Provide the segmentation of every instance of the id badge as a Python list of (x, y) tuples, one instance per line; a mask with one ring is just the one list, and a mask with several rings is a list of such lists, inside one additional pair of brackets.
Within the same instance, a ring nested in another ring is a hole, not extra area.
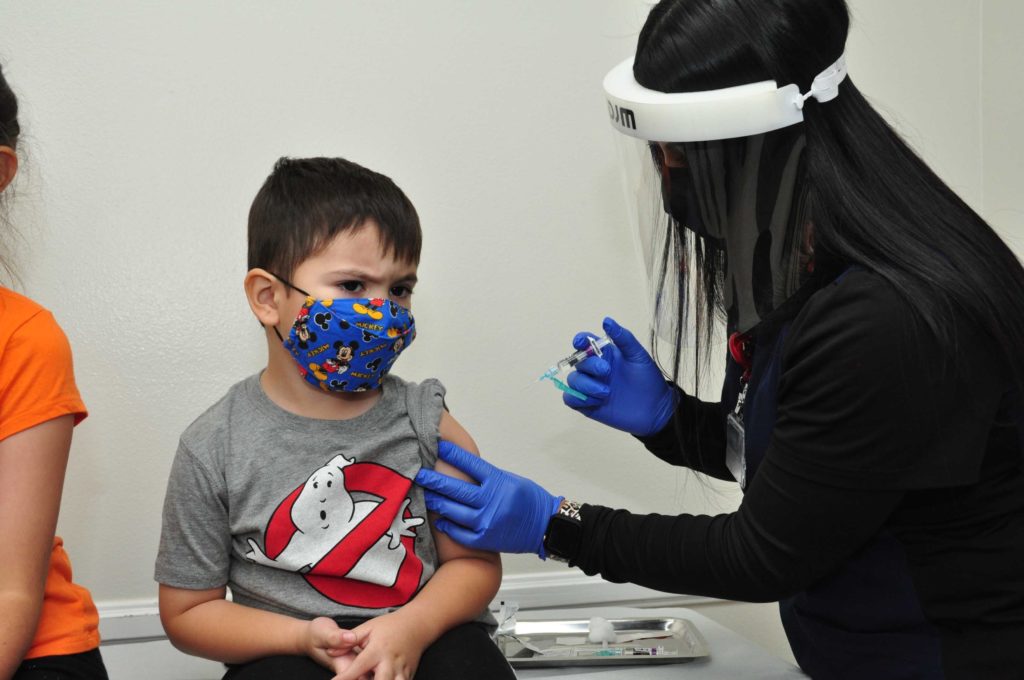
[(745, 432), (742, 417), (733, 413), (728, 415), (726, 423), (726, 464), (728, 469), (743, 490), (746, 484)]

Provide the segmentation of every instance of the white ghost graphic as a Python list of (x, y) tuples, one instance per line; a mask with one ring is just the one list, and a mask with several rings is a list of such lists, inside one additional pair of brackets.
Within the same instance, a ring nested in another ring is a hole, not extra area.
[[(296, 529), (283, 551), (273, 559), (267, 556), (254, 539), (248, 539), (249, 550), (245, 556), (256, 564), (302, 573), (308, 572), (370, 514), (380, 501), (372, 500), (354, 501), (344, 485), (344, 469), (355, 462), (339, 454), (313, 473), (304, 484), (291, 509), (291, 519)], [(403, 518), (410, 501), (406, 498), (390, 527), (344, 576), (384, 586), (394, 585), (407, 552), (400, 538), (415, 536), (411, 529), (424, 523), (424, 519), (419, 517)]]

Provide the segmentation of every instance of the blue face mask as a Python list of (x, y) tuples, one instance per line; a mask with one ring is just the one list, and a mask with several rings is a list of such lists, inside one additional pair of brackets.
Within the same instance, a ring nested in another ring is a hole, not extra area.
[(282, 282), (307, 296), (286, 340), (275, 330), (284, 346), (298, 363), (300, 372), (306, 381), (326, 391), (337, 392), (360, 392), (378, 388), (400, 354), (416, 338), (415, 323), (410, 310), (389, 300), (381, 299), (317, 299), (279, 277)]

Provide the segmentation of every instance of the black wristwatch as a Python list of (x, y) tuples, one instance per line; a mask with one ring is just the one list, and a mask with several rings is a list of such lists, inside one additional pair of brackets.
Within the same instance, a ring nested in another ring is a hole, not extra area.
[(582, 520), (580, 514), (581, 503), (562, 499), (557, 513), (551, 516), (543, 541), (543, 545), (549, 557), (560, 562), (566, 562), (578, 553), (583, 533)]

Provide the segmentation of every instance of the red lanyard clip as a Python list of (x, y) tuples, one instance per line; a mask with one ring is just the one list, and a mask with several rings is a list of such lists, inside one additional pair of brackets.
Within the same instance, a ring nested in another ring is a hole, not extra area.
[(729, 337), (728, 344), (729, 352), (736, 363), (740, 365), (743, 369), (742, 381), (745, 383), (749, 381), (752, 370), (752, 357), (753, 351), (751, 339), (749, 336), (735, 332)]

